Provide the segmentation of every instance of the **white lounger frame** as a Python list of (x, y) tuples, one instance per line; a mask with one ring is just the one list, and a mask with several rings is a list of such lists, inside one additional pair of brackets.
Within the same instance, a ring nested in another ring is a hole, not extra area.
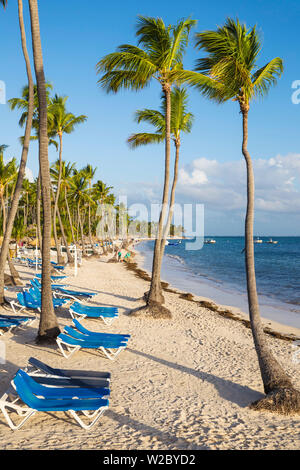
[[(7, 392), (1, 397), (0, 402), (0, 408), (9, 426), (12, 430), (16, 430), (20, 429), (29, 418), (38, 411), (29, 407), (21, 401), (19, 397), (11, 390), (11, 392)], [(98, 421), (101, 416), (108, 408), (108, 406), (103, 406), (98, 409), (91, 411), (86, 410), (82, 410), (83, 415), (92, 420), (89, 424), (84, 423), (78, 414), (78, 411), (72, 410), (68, 410), (82, 428), (87, 430), (91, 428)], [(19, 416), (23, 418), (19, 424), (15, 424), (12, 420), (9, 414), (8, 409), (15, 411)], [(18, 404), (19, 401), (22, 404)]]
[(113, 317), (106, 317), (101, 315), (98, 317), (88, 317), (87, 314), (77, 313), (79, 312), (74, 312), (70, 306), (69, 310), (70, 314), (73, 319), (79, 318), (83, 319), (87, 317), (88, 318), (92, 318), (94, 319), (101, 318), (106, 325), (110, 326), (115, 319), (118, 318), (118, 314)]
[[(79, 345), (71, 345), (67, 343), (60, 338), (58, 337), (56, 340), (59, 348), (63, 355), (66, 359), (70, 358), (75, 352), (80, 350), (82, 347)], [(97, 348), (89, 348), (98, 351), (101, 351), (108, 359), (113, 360), (115, 359), (118, 354), (124, 349), (127, 347), (125, 346), (119, 346), (121, 347), (115, 349), (107, 348), (101, 346)], [(89, 349), (87, 348), (83, 348), (84, 349)]]

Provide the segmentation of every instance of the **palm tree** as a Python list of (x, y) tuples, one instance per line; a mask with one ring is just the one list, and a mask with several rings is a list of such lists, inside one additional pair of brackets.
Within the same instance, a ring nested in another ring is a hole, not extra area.
[(0, 197), (2, 212), (2, 225), (3, 235), (4, 237), (6, 226), (6, 205), (9, 203), (6, 197), (8, 188), (11, 183), (15, 180), (17, 172), (16, 165), (16, 160), (13, 158), (7, 163), (4, 162), (4, 154), (3, 150), (8, 146), (2, 144), (0, 147)]
[[(104, 206), (106, 203), (109, 204), (112, 202), (110, 198), (110, 190), (113, 189), (113, 188), (106, 185), (103, 181), (99, 180), (93, 185), (93, 199), (100, 204), (100, 218), (102, 227), (104, 227), (105, 211)], [(106, 244), (104, 242), (104, 233), (99, 234), (102, 238), (102, 242), (103, 254), (106, 254), (107, 252)]]
[(71, 113), (67, 112), (66, 107), (66, 102), (68, 97), (63, 97), (55, 95), (50, 104), (49, 109), (51, 124), (49, 135), (52, 137), (58, 136), (59, 140), (59, 160), (60, 164), (56, 190), (53, 215), (53, 230), (56, 243), (57, 253), (57, 262), (62, 263), (64, 259), (61, 259), (60, 250), (58, 244), (56, 224), (56, 220), (59, 196), (60, 194), (61, 174), (63, 142), (63, 134), (71, 134), (74, 130), (75, 126), (86, 121), (87, 117), (83, 115), (77, 116), (77, 117)]
[(88, 181), (85, 173), (81, 171), (74, 170), (74, 173), (71, 181), (70, 196), (74, 204), (76, 204), (77, 211), (77, 215), (78, 223), (80, 231), (82, 247), (82, 255), (86, 256), (84, 237), (83, 224), (81, 214), (82, 209), (87, 202), (93, 202), (91, 198), (88, 193)]
[(248, 149), (248, 118), (251, 102), (256, 96), (264, 97), (274, 83), (275, 85), (283, 70), (282, 60), (278, 57), (273, 59), (262, 67), (258, 68), (257, 63), (258, 55), (261, 49), (261, 42), (255, 27), (248, 29), (238, 21), (228, 18), (224, 26), (219, 28), (215, 31), (207, 31), (197, 34), (197, 46), (209, 55), (197, 61), (197, 72), (190, 72), (187, 81), (192, 85), (196, 87), (206, 96), (220, 103), (231, 99), (237, 102), (242, 116), (242, 125), (243, 133), (242, 152), (245, 160), (247, 172), (247, 207), (245, 221), (245, 258), (247, 282), (248, 302), (253, 337), (266, 396), (250, 406), (256, 409), (264, 409), (289, 413), (300, 410), (300, 392), (294, 389), (290, 379), (281, 366), (272, 354), (267, 344), (261, 320), (256, 285), (253, 236), (254, 208), (254, 178), (252, 161)]
[(136, 33), (140, 47), (125, 44), (118, 47), (118, 51), (108, 55), (98, 62), (97, 67), (98, 74), (104, 72), (98, 82), (109, 92), (117, 92), (120, 88), (139, 90), (148, 85), (153, 78), (158, 82), (166, 99), (165, 128), (165, 165), (164, 186), (162, 200), (162, 208), (159, 219), (158, 231), (154, 249), (151, 284), (146, 306), (138, 311), (157, 317), (170, 317), (170, 311), (161, 305), (164, 300), (162, 295), (160, 279), (160, 251), (163, 225), (167, 208), (169, 188), (170, 144), (170, 136), (171, 102), (170, 97), (172, 85), (176, 81), (177, 73), (182, 67), (183, 54), (187, 46), (190, 29), (196, 24), (195, 20), (188, 19), (180, 21), (174, 26), (170, 25), (166, 26), (161, 18), (154, 18), (139, 16)]
[(50, 193), (51, 187), (48, 152), (48, 133), (47, 102), (46, 87), (41, 42), (37, 0), (29, 0), (30, 17), (33, 52), (39, 107), (39, 159), (43, 207), (43, 230), (42, 253), (42, 304), (39, 328), (37, 339), (38, 342), (50, 342), (54, 341), (60, 331), (58, 325), (57, 319), (54, 312), (52, 296), (51, 281), (51, 266), (50, 259), (51, 237), (51, 195)]
[[(89, 164), (87, 164), (82, 170), (83, 174), (84, 172), (89, 183), (89, 192), (91, 196), (92, 181), (97, 169), (96, 167), (94, 168)], [(88, 224), (89, 238), (90, 244), (92, 248), (94, 254), (97, 254), (93, 247), (92, 237), (91, 230), (91, 205), (89, 200), (88, 205)]]
[[(190, 133), (192, 128), (193, 114), (187, 112), (187, 93), (184, 88), (174, 87), (171, 93), (171, 133), (175, 148), (175, 156), (173, 181), (171, 189), (169, 211), (163, 233), (160, 250), (160, 264), (162, 261), (165, 245), (165, 241), (169, 232), (171, 222), (173, 214), (175, 198), (175, 192), (178, 176), (179, 155), (181, 143), (181, 132)], [(138, 123), (143, 122), (151, 124), (157, 129), (155, 133), (141, 133), (133, 134), (129, 137), (128, 142), (132, 149), (139, 146), (154, 143), (159, 143), (163, 141), (165, 137), (165, 113), (166, 105), (164, 97), (162, 95), (163, 103), (161, 107), (161, 111), (146, 109), (136, 112), (135, 119)]]
[[(18, 0), (18, 14), (22, 48), (26, 69), (28, 84), (28, 105), (24, 138), (18, 175), (13, 197), (9, 213), (1, 249), (0, 260), (0, 304), (5, 303), (4, 294), (4, 272), (6, 260), (9, 254), (9, 244), (12, 230), (18, 206), (27, 159), (30, 139), (34, 105), (33, 102), (33, 82), (29, 57), (27, 49), (26, 38), (23, 15), (23, 4), (22, 0)], [(1, 0), (1, 3), (5, 8), (7, 4), (7, 0)]]
[[(59, 159), (51, 166), (50, 172), (52, 179), (57, 189), (58, 185), (59, 177), (61, 180), (60, 185), (60, 189), (62, 189), (62, 176), (65, 171), (65, 162), (63, 161), (60, 162)], [(59, 222), (60, 229), (64, 245), (66, 248), (67, 260), (69, 264), (73, 264), (74, 260), (70, 252), (67, 238), (65, 234), (64, 225), (62, 221), (60, 210), (60, 206), (62, 202), (62, 197), (59, 205), (59, 197), (57, 203), (57, 208), (56, 210)], [(55, 238), (57, 245), (58, 249), (57, 237), (57, 233), (54, 229)], [(53, 189), (53, 196), (55, 200), (55, 194)], [(62, 257), (58, 255), (59, 261)]]

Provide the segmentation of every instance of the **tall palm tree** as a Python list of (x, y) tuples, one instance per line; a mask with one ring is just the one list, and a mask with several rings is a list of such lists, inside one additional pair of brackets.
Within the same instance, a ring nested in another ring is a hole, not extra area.
[(61, 258), (60, 251), (58, 244), (56, 224), (56, 220), (59, 196), (60, 194), (60, 189), (62, 165), (63, 136), (63, 134), (71, 134), (77, 125), (86, 121), (87, 117), (84, 115), (76, 116), (66, 110), (66, 102), (68, 97), (61, 97), (56, 94), (52, 100), (49, 108), (49, 112), (51, 116), (51, 124), (50, 135), (53, 137), (57, 136), (59, 139), (59, 160), (60, 164), (56, 190), (53, 215), (53, 229), (57, 250), (57, 259), (58, 263), (64, 262)]
[[(166, 239), (169, 231), (174, 209), (175, 193), (178, 176), (178, 171), (179, 157), (181, 142), (181, 132), (187, 133), (191, 132), (193, 119), (194, 117), (192, 113), (187, 112), (187, 102), (188, 96), (185, 88), (174, 87), (171, 93), (171, 133), (175, 148), (174, 171), (170, 197), (170, 201), (167, 219), (163, 232), (160, 250), (160, 263), (162, 262)], [(153, 125), (156, 129), (156, 133), (140, 133), (132, 134), (128, 140), (129, 145), (133, 148), (153, 143), (159, 143), (163, 141), (165, 137), (165, 115), (166, 103), (163, 95), (162, 101), (161, 111), (148, 109), (137, 111), (135, 115), (135, 119), (138, 123), (143, 122)]]
[(13, 158), (7, 163), (4, 162), (4, 154), (3, 150), (8, 146), (2, 145), (0, 148), (0, 197), (2, 212), (2, 225), (3, 235), (4, 237), (6, 226), (6, 206), (8, 202), (7, 198), (6, 198), (8, 186), (15, 180), (17, 173), (16, 164), (16, 160)]
[(71, 215), (68, 199), (68, 191), (70, 190), (71, 186), (71, 179), (75, 168), (75, 164), (73, 163), (67, 162), (67, 163), (63, 161), (62, 163), (61, 184), (61, 189), (64, 195), (64, 199), (68, 217), (72, 238), (73, 244), (75, 244), (75, 239), (73, 221)]
[(51, 195), (50, 193), (51, 187), (48, 152), (48, 127), (46, 86), (43, 62), (42, 50), (40, 32), (38, 8), (37, 0), (29, 0), (30, 17), (33, 52), (39, 107), (39, 159), (43, 207), (43, 230), (42, 253), (42, 304), (39, 328), (37, 339), (38, 342), (50, 342), (54, 341), (60, 331), (58, 325), (57, 319), (54, 312), (52, 296), (51, 281), (51, 266), (50, 259), (51, 237)]
[(89, 202), (93, 202), (89, 194), (88, 185), (88, 181), (85, 173), (81, 171), (74, 170), (74, 173), (71, 182), (70, 197), (75, 205), (76, 203), (78, 223), (80, 232), (82, 247), (82, 255), (86, 256), (83, 225), (82, 216), (82, 209), (84, 208), (85, 204)]
[[(100, 206), (100, 219), (102, 227), (104, 226), (104, 222), (105, 214), (104, 205), (106, 204), (110, 204), (112, 201), (110, 197), (110, 190), (113, 189), (113, 188), (106, 185), (103, 181), (99, 180), (93, 185), (93, 197), (94, 201), (98, 202)], [(102, 238), (102, 242), (103, 254), (107, 253), (106, 243), (104, 243), (104, 233), (99, 234)]]
[(109, 92), (117, 92), (120, 88), (139, 90), (148, 85), (153, 78), (159, 83), (166, 100), (165, 127), (165, 165), (164, 186), (162, 200), (162, 208), (160, 213), (157, 236), (154, 249), (151, 284), (146, 306), (138, 311), (157, 317), (170, 317), (170, 311), (162, 306), (163, 300), (160, 279), (160, 253), (163, 225), (167, 209), (169, 186), (170, 147), (171, 91), (172, 86), (176, 80), (177, 73), (182, 67), (182, 58), (188, 43), (188, 39), (191, 28), (196, 24), (196, 20), (186, 19), (178, 22), (175, 26), (171, 25), (166, 26), (161, 18), (155, 18), (139, 16), (138, 18), (136, 34), (140, 47), (126, 44), (119, 46), (118, 51), (107, 55), (97, 63), (97, 72), (103, 74), (98, 82)]
[(220, 103), (232, 99), (238, 103), (242, 119), (243, 138), (242, 145), (242, 153), (245, 160), (247, 172), (247, 207), (245, 221), (245, 257), (249, 311), (253, 336), (266, 397), (251, 405), (256, 409), (265, 409), (287, 413), (300, 410), (300, 392), (294, 389), (290, 379), (269, 349), (263, 329), (260, 314), (256, 283), (253, 239), (254, 205), (255, 195), (253, 165), (248, 149), (248, 118), (251, 102), (256, 96), (264, 97), (274, 83), (275, 85), (283, 70), (282, 60), (278, 57), (273, 59), (262, 67), (258, 68), (257, 63), (258, 55), (261, 49), (261, 42), (255, 27), (248, 29), (238, 21), (228, 18), (224, 26), (219, 28), (215, 31), (207, 31), (197, 34), (197, 47), (207, 53), (207, 57), (198, 60), (196, 72), (189, 72), (188, 82), (199, 89), (206, 96)]
[[(58, 182), (60, 177), (60, 189), (62, 189), (62, 176), (65, 171), (65, 162), (58, 159), (52, 166), (50, 169), (50, 174), (56, 188), (58, 187)], [(60, 229), (64, 245), (66, 249), (67, 258), (68, 264), (73, 264), (74, 260), (70, 252), (67, 238), (65, 234), (64, 225), (62, 221), (60, 210), (60, 206), (62, 205), (62, 197), (60, 197), (57, 202), (57, 206), (56, 210), (59, 222)], [(55, 239), (57, 243), (57, 233), (54, 229)], [(57, 193), (57, 189), (56, 190), (56, 196), (53, 189), (53, 195), (55, 200)], [(60, 260), (62, 256), (58, 256), (58, 260)], [(59, 199), (61, 200), (59, 205)], [(57, 247), (58, 249), (58, 242)]]
[[(22, 0), (18, 0), (18, 14), (22, 48), (26, 69), (28, 84), (28, 104), (26, 122), (25, 131), (20, 162), (18, 175), (8, 217), (0, 254), (0, 304), (5, 303), (4, 294), (4, 272), (6, 260), (9, 254), (9, 244), (12, 230), (15, 218), (17, 212), (18, 204), (22, 188), (22, 184), (24, 176), (28, 153), (31, 131), (34, 105), (33, 100), (33, 82), (29, 57), (27, 49), (26, 36), (23, 15), (23, 4)], [(5, 8), (7, 4), (7, 0), (1, 0), (1, 3)]]

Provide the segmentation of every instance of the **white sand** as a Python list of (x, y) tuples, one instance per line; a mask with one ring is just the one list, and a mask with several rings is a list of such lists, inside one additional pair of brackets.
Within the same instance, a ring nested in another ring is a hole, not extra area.
[[(55, 367), (110, 371), (112, 375), (112, 390), (109, 409), (91, 431), (82, 430), (68, 413), (38, 413), (18, 431), (11, 431), (0, 413), (0, 449), (192, 449), (300, 449), (300, 417), (288, 417), (251, 411), (246, 405), (262, 396), (263, 389), (251, 332), (240, 323), (224, 318), (191, 302), (181, 299), (175, 294), (165, 293), (166, 305), (171, 309), (173, 316), (172, 320), (141, 319), (128, 316), (129, 310), (143, 304), (141, 297), (148, 287), (148, 283), (135, 277), (122, 263), (108, 264), (103, 260), (84, 261), (76, 279), (71, 275), (67, 281), (73, 288), (80, 287), (98, 292), (91, 305), (110, 305), (119, 307), (119, 318), (108, 328), (99, 320), (83, 320), (83, 325), (92, 330), (132, 334), (129, 345), (113, 363), (92, 351), (80, 351), (67, 361), (55, 347), (42, 347), (34, 344), (37, 328), (37, 322), (23, 330), (19, 330), (13, 334), (7, 333), (0, 338), (6, 343), (7, 363), (1, 366), (0, 392), (4, 392), (17, 369), (25, 366), (29, 357), (33, 356)], [(267, 336), (267, 340), (274, 354), (293, 378), (295, 385), (300, 388), (300, 365), (291, 361), (294, 350), (291, 343)], [(71, 323), (71, 318), (66, 309), (59, 309), (57, 313), (60, 326)], [(24, 280), (31, 278), (33, 273), (29, 269), (18, 267)], [(9, 290), (8, 296), (16, 295)]]

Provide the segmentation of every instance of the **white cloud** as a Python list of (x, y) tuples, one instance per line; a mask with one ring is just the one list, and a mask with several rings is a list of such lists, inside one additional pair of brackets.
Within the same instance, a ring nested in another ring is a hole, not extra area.
[[(181, 168), (178, 181), (177, 198), (192, 199), (200, 203), (204, 203), (209, 209), (226, 211), (236, 209), (244, 209), (246, 204), (246, 168), (243, 160), (227, 162), (210, 161), (204, 158), (200, 158), (195, 160), (190, 164)], [(256, 209), (271, 212), (283, 212), (300, 213), (300, 154), (290, 154), (286, 156), (279, 155), (274, 158), (253, 160), (256, 192)]]
[(25, 176), (30, 182), (34, 182), (34, 176), (32, 170), (30, 168), (26, 167), (25, 172)]

